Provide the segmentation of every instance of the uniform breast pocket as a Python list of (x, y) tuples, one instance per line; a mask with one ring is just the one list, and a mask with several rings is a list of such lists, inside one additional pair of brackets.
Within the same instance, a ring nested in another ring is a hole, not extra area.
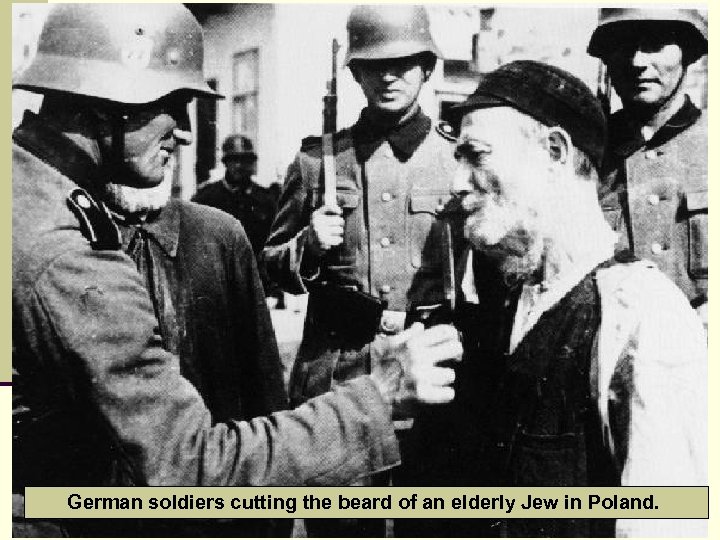
[(708, 205), (707, 190), (689, 192), (686, 197), (688, 216), (688, 271), (690, 276), (695, 279), (706, 279), (708, 275)]
[(431, 270), (441, 268), (442, 264), (442, 247), (441, 224), (436, 218), (438, 207), (449, 200), (449, 193), (442, 191), (424, 191), (411, 192), (408, 199), (407, 233), (410, 261), (413, 268)]

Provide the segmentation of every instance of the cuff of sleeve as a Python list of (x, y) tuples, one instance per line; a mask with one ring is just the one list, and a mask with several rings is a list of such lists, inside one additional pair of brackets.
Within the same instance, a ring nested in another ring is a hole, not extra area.
[(374, 474), (393, 467), (400, 464), (400, 453), (399, 444), (392, 419), (392, 408), (383, 398), (381, 392), (372, 378), (366, 375), (353, 379), (347, 383), (347, 386), (354, 387), (357, 394), (361, 396), (366, 408), (367, 420), (366, 432), (368, 453), (367, 457)]

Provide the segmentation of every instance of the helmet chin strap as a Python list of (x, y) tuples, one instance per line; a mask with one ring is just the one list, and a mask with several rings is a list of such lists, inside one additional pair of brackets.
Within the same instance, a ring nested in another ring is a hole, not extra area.
[(667, 105), (673, 102), (680, 91), (683, 87), (684, 82), (687, 74), (687, 66), (684, 66), (683, 69), (682, 74), (676, 86), (671, 94), (668, 98), (662, 105), (660, 109), (661, 110)]
[(125, 159), (125, 133), (128, 115), (121, 110), (116, 110), (111, 112), (110, 117), (111, 138), (110, 161), (111, 167), (120, 167), (124, 165)]
[[(109, 183), (116, 181), (125, 164), (125, 137), (128, 115), (121, 107), (101, 105), (93, 108), (93, 115), (95, 119), (95, 136), (101, 157), (100, 166), (102, 173), (101, 182)], [(102, 142), (107, 140), (109, 134), (109, 147)]]

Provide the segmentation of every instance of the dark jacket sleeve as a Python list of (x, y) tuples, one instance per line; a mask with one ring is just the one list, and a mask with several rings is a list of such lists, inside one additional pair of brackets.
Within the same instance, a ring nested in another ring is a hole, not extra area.
[(305, 253), (305, 245), (310, 218), (313, 212), (312, 179), (307, 178), (308, 157), (300, 151), (289, 167), (279, 203), (279, 210), (271, 229), (270, 234), (261, 255), (262, 261), (270, 278), (286, 291), (293, 294), (303, 294), (307, 292), (303, 279), (313, 277), (318, 266), (318, 260)]
[(322, 396), (300, 408), (242, 422), (213, 423), (210, 414), (193, 386), (181, 376), (177, 358), (161, 348), (152, 308), (140, 278), (129, 259), (120, 253), (79, 249), (56, 258), (14, 304), (14, 316), (27, 334), (45, 337), (35, 341), (30, 352), (59, 365), (69, 361), (77, 382), (76, 395), (101, 412), (149, 485), (341, 485), (396, 464), (400, 458), (388, 410), (373, 382), (365, 376), (334, 392)]
[(247, 360), (242, 368), (243, 376), (241, 380), (243, 401), (246, 410), (251, 417), (288, 408), (288, 400), (284, 384), (282, 364), (279, 353), (276, 338), (253, 251), (249, 241), (238, 224), (234, 229), (234, 239), (232, 249), (232, 254), (230, 282), (236, 285), (236, 297), (230, 300), (232, 310), (238, 321), (238, 332), (234, 338), (237, 344), (237, 348)]

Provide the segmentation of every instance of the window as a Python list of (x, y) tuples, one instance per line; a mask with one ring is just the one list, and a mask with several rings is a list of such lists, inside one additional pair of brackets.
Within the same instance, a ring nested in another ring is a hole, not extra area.
[(253, 49), (234, 54), (233, 65), (233, 82), (232, 125), (233, 133), (241, 133), (250, 137), (256, 144), (258, 131), (258, 108), (259, 58), (258, 49)]

